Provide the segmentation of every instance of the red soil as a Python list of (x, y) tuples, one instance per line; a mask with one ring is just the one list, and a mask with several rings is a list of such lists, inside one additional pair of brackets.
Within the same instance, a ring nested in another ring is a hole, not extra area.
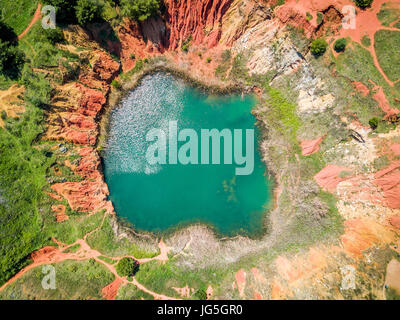
[(375, 174), (375, 178), (374, 183), (378, 186), (383, 190), (387, 206), (393, 209), (400, 209), (400, 161), (396, 161), (391, 164), (388, 168), (381, 170)]
[(66, 209), (65, 205), (53, 205), (51, 208), (54, 213), (55, 211), (55, 215), (57, 222), (63, 222), (69, 219), (68, 215), (66, 215)]
[(391, 149), (394, 155), (396, 156), (400, 156), (400, 144), (393, 144), (392, 146), (391, 144)]
[(240, 269), (235, 275), (235, 277), (239, 294), (242, 297), (244, 295), (244, 291), (246, 283), (246, 272), (242, 269)]
[(332, 193), (336, 191), (336, 188), (339, 183), (347, 179), (339, 177), (339, 174), (344, 171), (352, 171), (349, 169), (344, 167), (340, 167), (335, 165), (329, 165), (326, 167), (317, 174), (314, 178), (318, 184), (319, 185), (324, 189)]
[(114, 281), (102, 289), (103, 296), (105, 300), (115, 300), (116, 297), (118, 292), (119, 287), (123, 284), (123, 280), (120, 278), (116, 278)]
[(355, 82), (357, 81), (353, 82), (353, 84), (358, 92), (360, 92), (363, 97), (364, 95), (364, 97), (368, 95), (370, 91), (369, 90), (367, 86), (360, 82)]
[(323, 138), (324, 137), (322, 137), (312, 140), (303, 140), (301, 141), (302, 155), (305, 156), (310, 155), (319, 151), (321, 142), (322, 142)]
[(30, 23), (26, 29), (18, 36), (18, 40), (22, 39), (29, 31), (38, 19), (40, 19), (41, 15), (41, 5), (39, 2), (38, 5), (33, 17)]
[(169, 17), (167, 25), (170, 29), (169, 44), (169, 48), (173, 50), (177, 48), (191, 35), (193, 43), (197, 45), (202, 44), (206, 44), (208, 48), (211, 48), (218, 44), (221, 36), (221, 26), (222, 18), (232, 2), (232, 0), (222, 0), (218, 1), (208, 0), (167, 0), (165, 2)]

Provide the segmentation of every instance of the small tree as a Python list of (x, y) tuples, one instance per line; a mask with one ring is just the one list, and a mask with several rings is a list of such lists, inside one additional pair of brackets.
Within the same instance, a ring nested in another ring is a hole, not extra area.
[(122, 15), (131, 18), (141, 21), (143, 21), (147, 19), (153, 15), (158, 11), (160, 5), (158, 0), (120, 0), (121, 12)]
[(76, 20), (75, 11), (75, 7), (77, 3), (77, 0), (43, 0), (43, 4), (48, 4), (54, 6), (56, 9), (56, 18), (57, 22), (66, 23), (74, 23)]
[(373, 1), (374, 0), (355, 0), (356, 5), (361, 8), (363, 8), (370, 7)]
[(341, 38), (337, 40), (334, 45), (334, 48), (336, 52), (343, 52), (345, 50), (347, 43), (346, 39), (345, 38)]
[(117, 263), (116, 270), (119, 276), (124, 277), (126, 277), (134, 275), (137, 271), (138, 267), (138, 263), (134, 259), (127, 257), (123, 258)]
[(311, 49), (312, 54), (317, 57), (320, 56), (321, 56), (325, 53), (328, 46), (328, 44), (325, 39), (321, 38), (317, 38), (319, 39), (316, 39), (312, 42)]
[(379, 119), (376, 117), (375, 117), (371, 119), (370, 118), (369, 123), (370, 127), (374, 130), (378, 128), (379, 124)]
[(80, 25), (85, 25), (89, 23), (93, 22), (97, 20), (101, 17), (102, 9), (102, 5), (96, 0), (78, 0), (75, 8), (76, 12), (76, 17)]

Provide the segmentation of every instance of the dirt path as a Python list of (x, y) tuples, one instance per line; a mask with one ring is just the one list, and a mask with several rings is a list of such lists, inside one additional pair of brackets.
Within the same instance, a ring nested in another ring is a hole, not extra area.
[(41, 3), (38, 3), (38, 6), (30, 23), (26, 29), (19, 35), (18, 36), (18, 40), (22, 39), (29, 31), (31, 28), (35, 23), (41, 16)]
[[(25, 273), (34, 268), (44, 265), (59, 263), (67, 260), (82, 261), (92, 259), (105, 266), (109, 271), (113, 273), (116, 278), (114, 281), (116, 281), (120, 284), (133, 284), (140, 290), (152, 296), (157, 300), (176, 300), (178, 299), (153, 292), (141, 284), (134, 278), (130, 281), (125, 277), (120, 277), (117, 272), (113, 264), (110, 264), (99, 258), (102, 257), (106, 257), (110, 259), (118, 261), (124, 257), (107, 257), (96, 250), (91, 248), (86, 241), (87, 237), (101, 228), (102, 223), (99, 227), (85, 235), (82, 240), (80, 239), (69, 245), (66, 245), (58, 241), (54, 238), (51, 239), (58, 246), (56, 247), (48, 246), (32, 253), (31, 257), (33, 261), (33, 263), (24, 268), (0, 287), (0, 292), (8, 286), (22, 277)], [(157, 256), (152, 258), (138, 259), (132, 256), (130, 257), (136, 260), (140, 264), (146, 263), (154, 260), (163, 262), (164, 264), (168, 259), (168, 249), (162, 240), (159, 242), (160, 254)], [(77, 245), (80, 245), (80, 249), (75, 252), (67, 252), (67, 250)], [(103, 223), (106, 215), (106, 213), (103, 220)]]

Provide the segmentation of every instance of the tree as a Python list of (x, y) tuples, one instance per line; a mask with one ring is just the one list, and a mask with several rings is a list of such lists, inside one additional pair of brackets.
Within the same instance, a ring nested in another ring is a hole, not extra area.
[(116, 267), (116, 270), (119, 276), (124, 277), (132, 276), (133, 275), (137, 272), (139, 264), (133, 259), (128, 257), (124, 257), (126, 258), (122, 258), (118, 263)]
[(0, 40), (4, 41), (5, 42), (12, 42), (16, 41), (17, 37), (16, 33), (14, 32), (12, 28), (7, 25), (2, 21), (0, 19)]
[(374, 130), (378, 128), (379, 124), (379, 119), (376, 117), (375, 117), (371, 119), (370, 118), (369, 123), (370, 127)]
[(102, 11), (102, 5), (96, 0), (78, 0), (75, 8), (77, 21), (82, 26), (100, 19)]
[(311, 47), (311, 51), (314, 56), (321, 56), (325, 53), (328, 46), (328, 44), (325, 39), (321, 38), (320, 38), (313, 40)]
[(347, 43), (346, 39), (345, 38), (341, 38), (337, 40), (334, 45), (334, 48), (336, 52), (343, 52), (345, 50)]
[(355, 0), (356, 5), (361, 8), (363, 8), (370, 7), (373, 1), (374, 0)]
[(153, 15), (158, 11), (160, 5), (158, 0), (120, 0), (121, 6), (121, 14), (126, 17), (133, 18), (140, 21), (144, 21)]
[(57, 22), (66, 23), (72, 23), (76, 22), (75, 7), (77, 3), (77, 0), (44, 0), (44, 4), (48, 4), (54, 6), (56, 9), (56, 20)]

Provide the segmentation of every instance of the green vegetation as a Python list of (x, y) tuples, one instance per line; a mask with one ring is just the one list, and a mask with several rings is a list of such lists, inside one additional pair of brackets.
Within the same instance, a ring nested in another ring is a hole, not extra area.
[(211, 57), (207, 57), (206, 60), (207, 63), (211, 63), (212, 59)]
[(400, 77), (400, 31), (379, 30), (375, 35), (375, 49), (380, 65), (385, 73), (391, 81), (397, 81)]
[(141, 300), (143, 299), (148, 300), (152, 300), (154, 299), (152, 295), (146, 293), (138, 289), (135, 285), (129, 283), (121, 287), (118, 291), (118, 294), (116, 298), (116, 300)]
[(191, 44), (192, 39), (192, 35), (191, 35), (185, 39), (182, 43), (181, 49), (183, 50), (181, 51), (188, 52), (189, 50), (189, 48)]
[(306, 19), (307, 21), (311, 21), (313, 18), (313, 17), (308, 11), (306, 14)]
[(381, 8), (382, 9), (378, 12), (377, 16), (379, 20), (382, 24), (383, 25), (388, 27), (399, 18), (400, 14), (400, 10), (396, 8), (390, 8), (387, 3), (384, 3)]
[(374, 117), (370, 119), (369, 122), (370, 127), (374, 130), (378, 128), (380, 120), (379, 118), (375, 117)]
[(80, 25), (85, 25), (96, 21), (100, 19), (102, 11), (103, 6), (102, 5), (98, 0), (77, 0), (77, 4), (75, 7), (76, 17)]
[(207, 300), (207, 294), (205, 289), (201, 288), (202, 289), (198, 289), (194, 294), (195, 297), (199, 300)]
[(386, 289), (385, 293), (386, 295), (386, 299), (389, 300), (400, 300), (400, 294), (395, 290), (389, 287), (390, 288)]
[(347, 44), (347, 40), (345, 38), (341, 38), (337, 40), (336, 41), (334, 44), (334, 48), (336, 52), (343, 52), (345, 49)]
[(56, 15), (57, 23), (67, 24), (70, 23), (76, 23), (76, 20), (75, 7), (77, 3), (77, 0), (43, 0), (44, 5), (48, 4), (54, 6), (56, 9)]
[(325, 53), (328, 46), (328, 44), (325, 39), (321, 38), (318, 38), (313, 41), (311, 45), (311, 51), (313, 55), (317, 57), (320, 56), (321, 56)]
[(365, 35), (361, 40), (362, 45), (363, 45), (368, 48), (368, 46), (369, 48), (371, 44), (371, 40), (369, 36), (367, 35)]
[[(22, 33), (29, 24), (37, 8), (38, 0), (16, 0), (8, 1), (0, 0), (0, 19), (2, 19), (5, 24), (10, 26), (17, 35)], [(0, 36), (2, 33), (0, 30)]]
[(84, 261), (65, 261), (53, 265), (56, 273), (56, 289), (52, 290), (44, 290), (41, 283), (45, 275), (42, 271), (41, 266), (27, 272), (23, 277), (12, 284), (0, 293), (0, 299), (19, 299), (67, 300), (103, 299), (103, 295), (101, 290), (115, 279), (115, 276), (101, 264), (92, 259)]
[(370, 7), (373, 1), (374, 0), (354, 0), (356, 5), (361, 8), (365, 8)]
[(115, 89), (120, 90), (122, 87), (121, 83), (118, 81), (114, 79), (115, 80), (112, 80), (111, 84)]
[(388, 155), (384, 155), (374, 160), (373, 165), (374, 169), (377, 171), (381, 170), (389, 166), (390, 162), (387, 156)]
[(266, 90), (268, 93), (269, 98), (267, 98), (266, 102), (270, 107), (266, 116), (267, 116), (269, 120), (271, 125), (281, 134), (287, 137), (290, 142), (297, 145), (297, 132), (300, 127), (301, 122), (296, 113), (296, 105), (288, 101), (282, 94), (279, 90), (272, 88), (267, 87)]
[(156, 14), (160, 6), (159, 0), (120, 0), (121, 12), (122, 15), (125, 16), (136, 19), (136, 20), (143, 21), (147, 19), (153, 15)]
[(324, 16), (322, 12), (317, 12), (317, 24), (320, 25), (324, 20)]
[(17, 47), (16, 35), (14, 31), (2, 21), (0, 19), (0, 72), (5, 78), (9, 78), (15, 80), (19, 77), (21, 69), (24, 63), (24, 55), (22, 51)]
[(116, 266), (116, 270), (119, 276), (124, 277), (126, 277), (134, 275), (137, 271), (138, 267), (138, 263), (133, 259), (128, 257), (125, 257), (120, 260)]

